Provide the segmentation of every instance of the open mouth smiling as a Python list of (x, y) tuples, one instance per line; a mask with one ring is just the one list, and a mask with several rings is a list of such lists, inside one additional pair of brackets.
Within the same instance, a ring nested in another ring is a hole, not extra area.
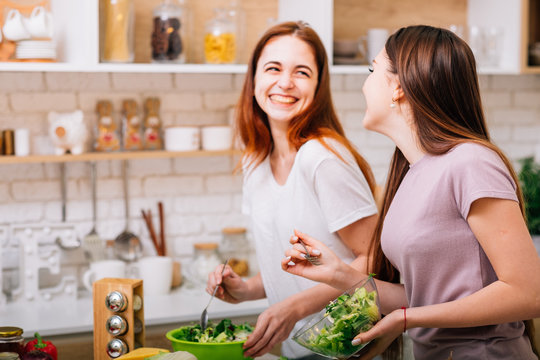
[(277, 103), (286, 104), (290, 104), (294, 103), (299, 100), (295, 97), (283, 95), (274, 94), (269, 96), (271, 100), (272, 101)]

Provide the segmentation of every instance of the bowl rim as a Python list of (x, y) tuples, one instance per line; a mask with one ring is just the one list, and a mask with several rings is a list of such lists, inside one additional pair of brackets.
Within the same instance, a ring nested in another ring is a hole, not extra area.
[(208, 342), (203, 343), (183, 340), (178, 339), (173, 336), (173, 334), (179, 331), (183, 328), (187, 327), (191, 327), (193, 325), (187, 325), (174, 329), (171, 330), (166, 333), (166, 338), (173, 342), (181, 344), (186, 344), (200, 346), (204, 345), (207, 346), (211, 345), (220, 346), (235, 345), (242, 344), (246, 342), (246, 340), (235, 341), (218, 343)]

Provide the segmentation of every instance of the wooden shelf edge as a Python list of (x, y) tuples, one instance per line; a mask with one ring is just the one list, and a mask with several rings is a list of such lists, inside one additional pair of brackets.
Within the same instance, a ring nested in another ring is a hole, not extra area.
[(44, 163), (80, 162), (93, 161), (122, 160), (133, 160), (148, 159), (167, 158), (190, 157), (232, 156), (241, 154), (240, 150), (205, 151), (200, 150), (198, 151), (172, 152), (168, 151), (144, 151), (124, 152), (102, 153), (93, 152), (76, 155), (34, 155), (22, 157), (14, 156), (0, 156), (0, 164), (21, 164)]

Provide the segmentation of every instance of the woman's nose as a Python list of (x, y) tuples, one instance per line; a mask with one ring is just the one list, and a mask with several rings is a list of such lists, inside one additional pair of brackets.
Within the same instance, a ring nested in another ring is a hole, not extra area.
[(293, 79), (292, 79), (291, 75), (284, 72), (283, 72), (280, 77), (278, 81), (278, 86), (281, 88), (285, 89), (289, 89), (293, 87), (294, 85)]

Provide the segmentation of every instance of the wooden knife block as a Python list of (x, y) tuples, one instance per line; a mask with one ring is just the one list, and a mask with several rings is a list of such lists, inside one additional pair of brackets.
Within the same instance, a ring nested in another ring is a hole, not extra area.
[[(129, 353), (137, 347), (144, 347), (145, 339), (144, 314), (144, 301), (142, 301), (142, 306), (138, 311), (134, 311), (133, 304), (134, 295), (138, 295), (143, 300), (143, 281), (139, 279), (109, 278), (105, 278), (94, 282), (93, 287), (94, 332), (94, 360), (108, 360), (112, 359), (107, 352), (107, 345), (111, 340), (116, 338), (124, 341), (127, 345)], [(112, 291), (117, 291), (124, 295), (127, 300), (127, 306), (124, 311), (115, 312), (110, 310), (106, 305), (106, 298)], [(116, 336), (111, 334), (107, 331), (107, 320), (114, 315), (118, 315), (124, 318), (127, 323), (127, 330), (124, 334)], [(140, 320), (142, 327), (140, 333), (135, 333), (135, 323), (136, 319)]]

